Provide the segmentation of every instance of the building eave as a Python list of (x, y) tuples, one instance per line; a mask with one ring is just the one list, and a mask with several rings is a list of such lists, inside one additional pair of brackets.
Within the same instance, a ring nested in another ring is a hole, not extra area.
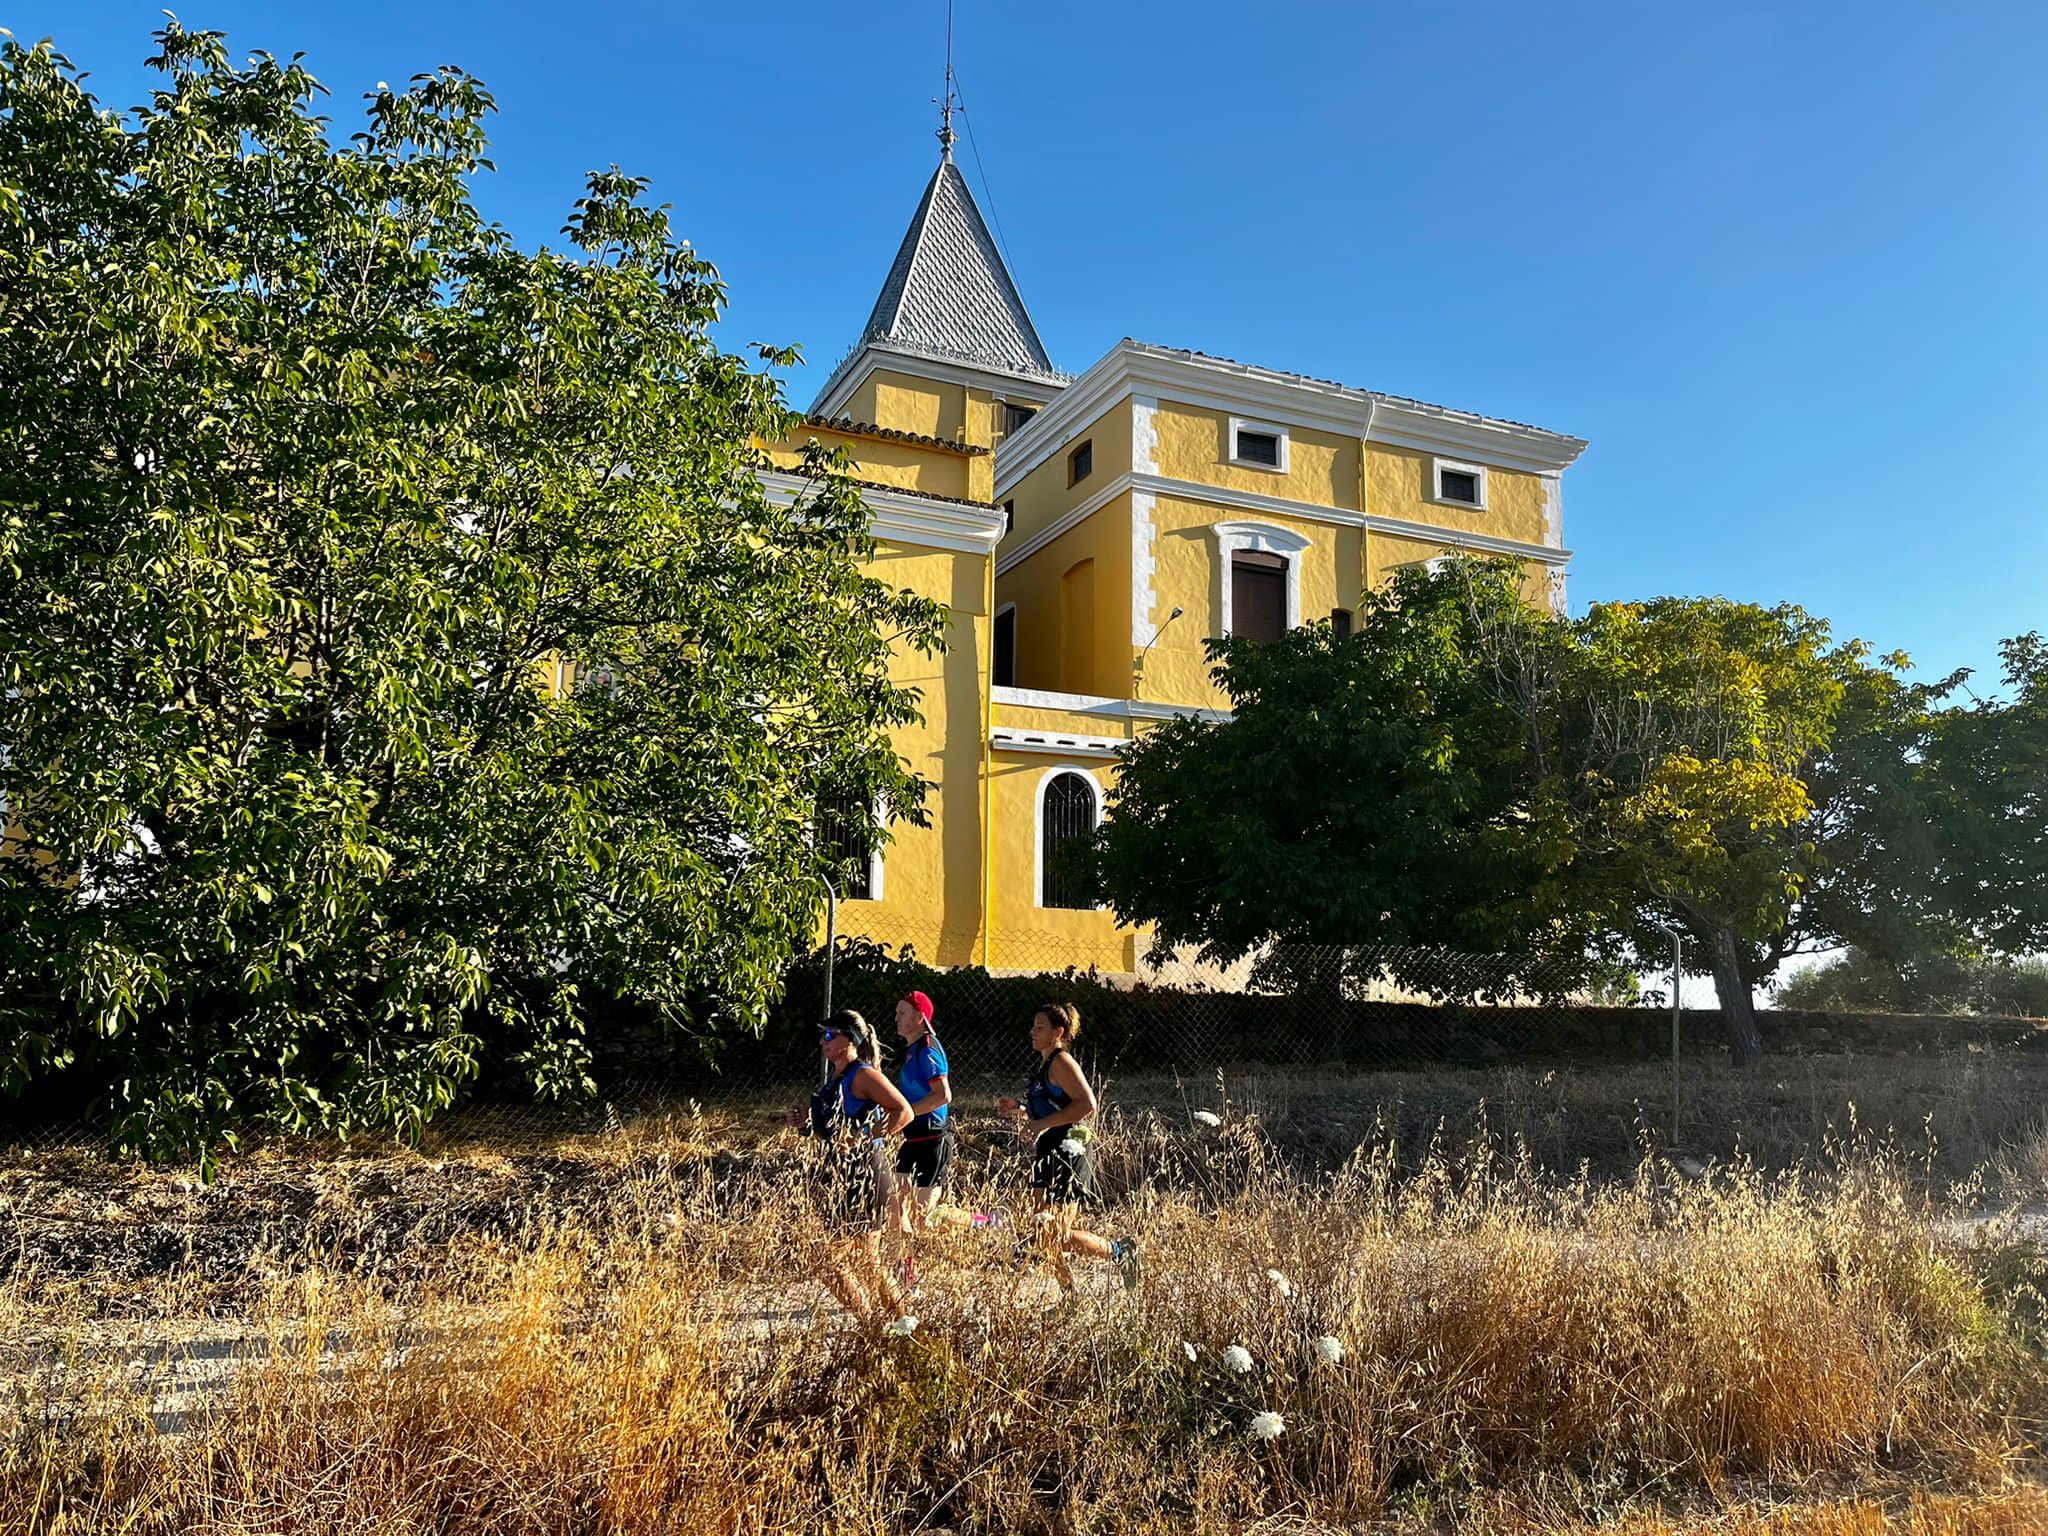
[(1236, 413), (1264, 413), (1276, 419), (1388, 445), (1474, 456), (1505, 469), (1555, 475), (1571, 465), (1587, 447), (1586, 440), (1542, 428), (1183, 350), (1123, 339), (998, 448), (995, 481), (998, 500), (1096, 418), (1123, 399), (1142, 395)]
[[(991, 557), (1004, 532), (1004, 515), (996, 505), (857, 480), (871, 519), (870, 531), (880, 539)], [(758, 473), (765, 492), (778, 505), (791, 506), (805, 497), (815, 482), (800, 474), (779, 470), (763, 470)]]
[(882, 340), (865, 341), (839, 363), (811, 405), (809, 414), (828, 416), (841, 414), (868, 375), (881, 368), (939, 382), (977, 388), (1042, 405), (1049, 402), (1071, 383), (1065, 375), (1011, 370), (965, 356), (948, 355)]

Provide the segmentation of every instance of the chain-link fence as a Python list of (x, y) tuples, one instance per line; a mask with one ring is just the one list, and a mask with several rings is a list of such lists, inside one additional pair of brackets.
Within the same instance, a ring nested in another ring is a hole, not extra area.
[[(762, 1106), (797, 1099), (820, 1079), (818, 1025), (832, 1008), (854, 1008), (875, 1026), (891, 1074), (903, 1053), (894, 1026), (895, 1004), (915, 989), (930, 996), (957, 1098), (971, 1104), (1018, 1091), (1037, 1065), (1028, 1040), (1032, 1014), (1048, 1001), (1075, 1005), (1084, 1025), (1075, 1052), (1091, 1079), (1111, 1097), (1154, 1102), (1177, 1086), (1264, 1075), (1309, 1085), (1489, 1069), (1628, 1070), (1655, 1083), (1638, 1095), (1659, 1133), (1673, 1126), (1686, 1063), (1712, 1062), (1726, 1052), (1723, 1019), (1715, 1009), (1670, 1010), (1667, 977), (1591, 984), (1581, 970), (1435, 948), (1274, 948), (1224, 964), (1188, 951), (1103, 964), (1102, 951), (1061, 935), (1007, 936), (1001, 950), (1007, 965), (929, 965), (915, 952), (852, 937), (797, 962), (765, 1030), (680, 1030), (628, 1009), (604, 1010), (590, 1021), (595, 1097), (580, 1104), (535, 1105), (509, 1070), (485, 1074), (453, 1115), (533, 1128), (591, 1129), (655, 1103)], [(2026, 1018), (1764, 1011), (1758, 1019), (1772, 1057), (1825, 1054), (1920, 1055), (2021, 1052), (2048, 1064), (2048, 1024)], [(0, 1145), (93, 1144), (90, 1124), (23, 1121)]]

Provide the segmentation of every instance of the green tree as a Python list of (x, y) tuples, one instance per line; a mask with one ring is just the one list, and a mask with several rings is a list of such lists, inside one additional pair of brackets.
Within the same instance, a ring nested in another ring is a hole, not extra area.
[[(1184, 716), (1162, 724), (1125, 751), (1095, 855), (1102, 893), (1125, 921), (1153, 923), (1161, 945), (1198, 944), (1209, 958), (1227, 962), (1269, 945), (1540, 955), (1548, 972), (1565, 956), (1583, 976), (1594, 945), (1552, 878), (1562, 862), (1555, 821), (1532, 821), (1530, 696), (1555, 690), (1559, 634), (1521, 601), (1513, 567), (1474, 564), (1435, 574), (1409, 568), (1360, 601), (1353, 634), (1339, 639), (1326, 624), (1300, 628), (1274, 642), (1212, 641), (1215, 675), (1231, 701), (1232, 719), (1223, 726)], [(1416, 985), (1442, 978), (1425, 971), (1402, 979)], [(1496, 974), (1499, 985), (1514, 985), (1513, 968)]]
[(1926, 751), (1927, 775), (1937, 800), (1942, 901), (1947, 912), (1985, 948), (2009, 955), (2048, 952), (2048, 640), (2031, 632), (2001, 643), (2005, 694), (1945, 712), (1937, 722)]
[[(1791, 924), (1816, 860), (1808, 779), (1827, 760), (1847, 698), (1889, 719), (1910, 714), (1892, 675), (1903, 659), (1872, 664), (1860, 643), (1833, 644), (1826, 624), (1798, 610), (1690, 598), (1598, 606), (1578, 622), (1530, 609), (1511, 565), (1456, 560), (1434, 575), (1409, 570), (1366, 600), (1348, 640), (1314, 627), (1267, 646), (1231, 641), (1216, 646), (1217, 675), (1234, 708), (1228, 725), (1172, 721), (1127, 752), (1097, 855), (1105, 892), (1124, 919), (1154, 922), (1164, 943), (1200, 943), (1220, 959), (1272, 944), (1444, 947), (1521, 957), (1519, 976), (1594, 978), (1625, 960), (1652, 967), (1664, 958), (1664, 923), (1681, 924), (1716, 983), (1736, 1060), (1752, 1061), (1761, 1049), (1751, 997), (1757, 956)], [(1846, 903), (1852, 886), (1844, 877), (1829, 892)]]
[(1556, 695), (1534, 701), (1534, 728), (1556, 740), (1536, 781), (1537, 799), (1558, 806), (1549, 816), (1571, 827), (1569, 857), (1560, 873), (1575, 908), (1650, 964), (1663, 946), (1662, 924), (1673, 921), (1689, 933), (1713, 977), (1733, 1060), (1746, 1065), (1762, 1053), (1751, 991), (1759, 978), (1745, 962), (1759, 944), (1785, 926), (1800, 897), (1804, 872), (1811, 860), (1809, 773), (1831, 746), (1848, 684), (1868, 653), (1860, 643), (1834, 644), (1826, 623), (1789, 604), (1771, 609), (1719, 599), (1660, 598), (1647, 602), (1596, 605), (1572, 630)]
[(313, 109), (320, 87), (296, 60), (230, 63), (220, 36), (170, 25), (158, 35), (163, 86), (129, 115), (103, 111), (50, 47), (0, 46), (0, 788), (11, 811), (0, 872), (0, 1079), (16, 1091), (71, 1066), (104, 1076), (123, 1137), (166, 1153), (210, 1147), (245, 1124), (294, 1130), (415, 1129), (495, 1052), (549, 1095), (584, 1086), (583, 1021), (599, 998), (632, 998), (701, 1028), (757, 1021), (816, 918), (814, 807), (847, 796), (914, 819), (921, 786), (899, 765), (889, 735), (917, 706), (887, 675), (890, 646), (936, 647), (943, 610), (864, 576), (867, 518), (856, 489), (821, 458), (797, 506), (764, 495), (756, 444), (793, 424), (770, 377), (712, 343), (724, 288), (629, 176), (594, 174), (557, 250), (522, 251), (471, 202), (491, 97), (452, 68), (369, 96), (365, 130), (337, 146)]

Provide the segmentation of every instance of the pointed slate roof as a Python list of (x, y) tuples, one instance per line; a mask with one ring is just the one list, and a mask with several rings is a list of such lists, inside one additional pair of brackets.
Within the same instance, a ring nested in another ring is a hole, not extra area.
[[(959, 169), (947, 155), (929, 181), (854, 353), (871, 344), (1028, 377), (1058, 379), (1022, 300)], [(841, 366), (820, 396), (822, 400), (846, 365)]]

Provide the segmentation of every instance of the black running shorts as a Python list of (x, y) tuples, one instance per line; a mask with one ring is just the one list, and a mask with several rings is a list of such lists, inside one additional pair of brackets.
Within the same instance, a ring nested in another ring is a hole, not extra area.
[(936, 1133), (914, 1139), (906, 1136), (899, 1150), (895, 1164), (895, 1171), (898, 1177), (917, 1189), (939, 1189), (945, 1186), (953, 1155), (955, 1136), (949, 1128)]

